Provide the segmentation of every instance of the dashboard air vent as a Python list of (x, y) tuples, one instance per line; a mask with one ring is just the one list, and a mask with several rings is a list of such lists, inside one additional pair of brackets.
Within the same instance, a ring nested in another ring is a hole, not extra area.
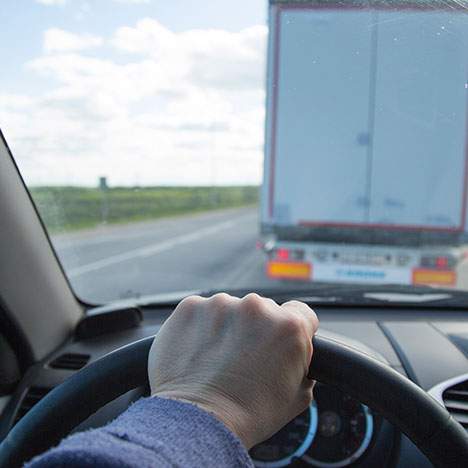
[(443, 402), (446, 408), (451, 414), (455, 420), (457, 420), (468, 432), (468, 379), (448, 388), (443, 391), (442, 396)]
[(71, 353), (67, 353), (61, 355), (55, 359), (50, 363), (50, 367), (60, 369), (78, 370), (84, 367), (88, 363), (90, 356), (86, 354)]
[(24, 396), (18, 409), (15, 418), (14, 423), (18, 422), (21, 418), (51, 390), (50, 388), (40, 387), (30, 387)]

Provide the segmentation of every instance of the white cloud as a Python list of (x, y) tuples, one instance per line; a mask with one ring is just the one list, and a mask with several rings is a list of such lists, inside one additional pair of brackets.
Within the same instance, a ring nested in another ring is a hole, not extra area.
[(191, 30), (176, 34), (166, 28), (156, 20), (147, 18), (138, 22), (135, 28), (123, 27), (117, 30), (112, 41), (113, 45), (121, 51), (149, 57), (156, 62), (170, 62), (173, 66), (178, 60), (181, 67), (185, 63), (190, 65), (186, 70), (190, 75), (192, 80), (201, 86), (210, 86), (235, 89), (245, 87), (250, 88), (254, 82), (257, 86), (262, 86), (263, 68), (267, 30), (265, 26), (255, 26), (236, 33), (218, 29), (200, 30)]
[[(63, 6), (67, 4), (69, 0), (35, 0), (36, 2), (37, 3), (48, 6)], [(147, 4), (151, 3), (151, 0), (111, 0), (117, 3), (126, 4)]]
[(148, 4), (152, 1), (150, 0), (113, 0), (118, 3), (135, 4)]
[(70, 35), (75, 39), (62, 48), (44, 44), (46, 53), (27, 64), (26, 72), (46, 78), (51, 86), (48, 92), (39, 96), (0, 96), (0, 122), (29, 183), (95, 184), (99, 175), (106, 174), (112, 184), (200, 184), (259, 183), (261, 178), (264, 107), (264, 70), (266, 27), (257, 26), (236, 32), (217, 30), (193, 30), (176, 33), (152, 19), (144, 19), (132, 27), (118, 28), (110, 41), (119, 57), (96, 58), (83, 55), (75, 44), (82, 44), (83, 36)]
[(65, 5), (68, 1), (69, 0), (36, 0), (37, 3), (48, 6), (61, 6)]
[(103, 39), (97, 36), (89, 34), (76, 34), (57, 28), (50, 28), (44, 32), (44, 51), (47, 53), (71, 51), (78, 51), (98, 47), (103, 44)]

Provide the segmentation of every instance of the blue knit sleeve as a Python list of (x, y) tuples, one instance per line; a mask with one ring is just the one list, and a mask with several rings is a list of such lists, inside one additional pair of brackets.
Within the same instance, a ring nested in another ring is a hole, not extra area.
[(163, 468), (168, 467), (253, 467), (252, 462), (242, 442), (215, 417), (191, 404), (162, 398), (144, 398), (135, 403), (124, 413), (112, 422), (104, 427), (87, 431), (67, 437), (58, 446), (35, 458), (27, 464), (27, 468), (86, 467), (108, 468), (115, 467)]

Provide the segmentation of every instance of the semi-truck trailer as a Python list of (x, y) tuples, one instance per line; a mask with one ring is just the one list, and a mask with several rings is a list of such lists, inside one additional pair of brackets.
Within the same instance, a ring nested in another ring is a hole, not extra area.
[(467, 199), (467, 90), (468, 34), (466, 10), (435, 1), (397, 0), (393, 2), (325, 1), (292, 1), (270, 0), (264, 174), (261, 197), (261, 233), (266, 255), (266, 274), (271, 278), (291, 280), (420, 284), (455, 286), (457, 282), (457, 265), (462, 257), (463, 243), (466, 239)]

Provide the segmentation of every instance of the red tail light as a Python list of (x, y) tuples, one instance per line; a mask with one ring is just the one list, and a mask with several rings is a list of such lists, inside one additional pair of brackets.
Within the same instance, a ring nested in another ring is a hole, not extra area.
[(290, 255), (289, 249), (281, 248), (276, 251), (276, 253), (277, 259), (286, 261), (287, 260), (289, 259)]
[(441, 256), (436, 258), (436, 267), (439, 268), (447, 268), (448, 266), (448, 258), (446, 257), (441, 257)]

